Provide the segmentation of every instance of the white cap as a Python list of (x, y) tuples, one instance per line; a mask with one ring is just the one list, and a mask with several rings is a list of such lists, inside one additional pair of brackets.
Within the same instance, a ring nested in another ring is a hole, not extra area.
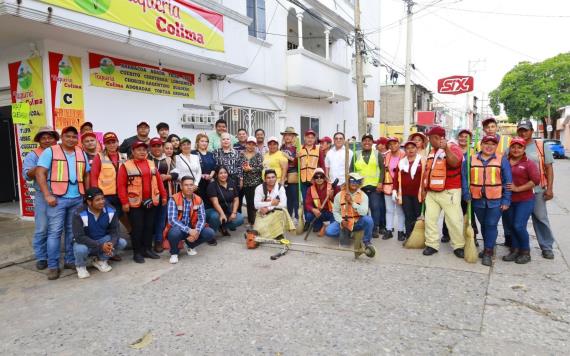
[(257, 141), (255, 137), (253, 136), (249, 136), (246, 141), (246, 143), (253, 142), (253, 143), (257, 143)]

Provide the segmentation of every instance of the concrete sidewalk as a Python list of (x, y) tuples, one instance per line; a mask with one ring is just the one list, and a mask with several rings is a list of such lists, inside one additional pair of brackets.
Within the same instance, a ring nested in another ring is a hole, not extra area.
[(0, 268), (2, 268), (14, 264), (28, 261), (34, 258), (32, 243), (34, 230), (34, 225), (33, 221), (25, 221), (21, 219), (16, 215), (8, 214), (0, 214)]
[[(562, 355), (570, 353), (570, 270), (565, 256), (570, 256), (569, 234), (566, 225), (569, 215), (570, 187), (562, 184), (570, 174), (570, 161), (556, 161), (555, 200), (549, 204), (550, 219), (558, 242), (554, 261), (542, 259), (533, 235), (532, 262), (523, 266), (496, 260), (492, 269), (455, 258), (446, 243), (436, 256), (423, 257), (420, 250), (405, 250), (397, 240), (373, 240), (379, 254), (373, 260), (363, 257), (355, 261), (351, 253), (298, 247), (275, 262), (268, 258), (277, 251), (276, 247), (263, 246), (255, 250), (247, 250), (240, 231), (229, 238), (220, 238), (218, 246), (199, 246), (197, 257), (181, 254), (179, 265), (169, 265), (167, 252), (158, 260), (149, 260), (143, 265), (134, 264), (127, 253), (123, 262), (113, 264), (113, 271), (104, 274), (90, 268), (92, 277), (81, 281), (70, 270), (59, 280), (51, 282), (35, 269), (32, 261), (0, 269), (0, 354), (166, 354), (185, 355), (258, 354), (309, 355), (355, 354)], [(153, 339), (141, 352), (128, 346), (148, 332)], [(311, 235), (308, 243), (336, 246), (336, 241)], [(497, 256), (506, 255), (506, 249), (500, 245)], [(302, 242), (302, 236), (290, 236), (291, 240)]]

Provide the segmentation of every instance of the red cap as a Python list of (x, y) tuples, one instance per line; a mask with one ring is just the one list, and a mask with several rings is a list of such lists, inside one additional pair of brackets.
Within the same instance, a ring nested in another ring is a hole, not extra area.
[(139, 127), (145, 125), (150, 128), (149, 124), (145, 121), (142, 121), (138, 123), (136, 127), (138, 128)]
[(415, 132), (410, 135), (408, 139), (411, 140), (416, 136), (420, 136), (425, 143), (428, 139), (424, 133), (420, 132)]
[(96, 135), (92, 132), (88, 132), (81, 135), (81, 141), (83, 142), (84, 139), (90, 137), (97, 139)]
[(149, 145), (151, 146), (158, 145), (162, 146), (163, 145), (163, 141), (158, 137), (155, 137), (150, 140), (150, 144)]
[(493, 117), (489, 117), (485, 119), (482, 122), (482, 126), (484, 127), (488, 124), (492, 122), (497, 123), (496, 119)]
[(310, 129), (309, 129), (305, 131), (304, 136), (311, 135), (312, 135), (316, 137), (316, 134), (314, 130)]
[(395, 137), (388, 137), (386, 140), (386, 144), (389, 144), (391, 142), (395, 142), (399, 143), (399, 141), (400, 143), (399, 138)]
[(440, 126), (434, 126), (427, 132), (427, 136), (436, 135), (441, 137), (445, 137), (446, 136), (446, 132), (444, 128)]
[(388, 141), (389, 140), (385, 137), (381, 137), (375, 142), (377, 145), (380, 144), (386, 145)]
[(142, 146), (143, 147), (148, 148), (148, 144), (142, 141), (136, 141), (131, 145), (131, 149), (133, 150), (137, 148)]
[(484, 143), (490, 141), (495, 142), (493, 143), (498, 144), (498, 138), (494, 135), (487, 135), (482, 138), (482, 143)]
[(118, 142), (119, 141), (117, 136), (115, 133), (111, 132), (106, 132), (103, 136), (103, 143), (108, 143), (106, 142), (111, 141), (113, 140)]
[(513, 144), (517, 144), (521, 145), (524, 149), (526, 147), (526, 143), (525, 139), (518, 137), (514, 138), (513, 138), (510, 143), (509, 146), (510, 148)]
[(69, 131), (76, 133), (74, 134), (78, 134), (78, 130), (73, 126), (66, 126), (68, 127), (64, 127), (61, 132), (62, 135), (68, 132), (71, 132)]
[(458, 134), (458, 136), (464, 133), (468, 133), (467, 134), (472, 137), (473, 136), (471, 131), (467, 129), (462, 129)]
[(413, 141), (410, 140), (410, 141), (405, 142), (404, 147), (405, 147), (410, 144), (415, 146), (417, 149), (417, 144)]
[(330, 137), (326, 136), (322, 138), (318, 141), (323, 142), (325, 142), (332, 143), (332, 139)]

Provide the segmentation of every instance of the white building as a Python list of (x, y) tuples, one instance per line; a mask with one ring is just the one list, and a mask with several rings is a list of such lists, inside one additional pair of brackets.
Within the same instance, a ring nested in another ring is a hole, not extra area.
[[(353, 69), (353, 0), (113, 0), (113, 4), (108, 0), (0, 0), (0, 107), (11, 105), (8, 64), (35, 56), (42, 56), (46, 122), (53, 125), (48, 52), (54, 52), (81, 58), (83, 85), (83, 105), (85, 121), (92, 121), (97, 132), (115, 131), (121, 140), (134, 134), (136, 123), (143, 120), (150, 123), (153, 136), (155, 124), (161, 121), (167, 122), (172, 132), (193, 139), (198, 132), (211, 130), (213, 121), (220, 117), (226, 118), (233, 133), (241, 126), (251, 131), (261, 126), (270, 135), (277, 135), (286, 126), (293, 126), (299, 132), (311, 127), (322, 136), (346, 129), (346, 135), (357, 135), (356, 93)], [(95, 86), (90, 79), (90, 52), (152, 66), (195, 74), (194, 98), (155, 95)], [(209, 31), (223, 37), (223, 50), (210, 50), (166, 34), (169, 21), (158, 20), (164, 13), (185, 5), (190, 7), (189, 14), (196, 17), (203, 9), (208, 14), (199, 19)], [(379, 94), (378, 69), (367, 62), (365, 68), (366, 85), (364, 98), (369, 101), (370, 123), (377, 123), (379, 115)], [(115, 5), (127, 10), (120, 15), (135, 22), (108, 21), (100, 14)], [(151, 16), (154, 10), (158, 31), (150, 32), (142, 30), (138, 22), (142, 16)], [(371, 20), (379, 17), (377, 1), (363, 1), (363, 13)], [(215, 26), (206, 18), (223, 16), (223, 26)], [(0, 141), (9, 138), (9, 133), (2, 131)]]

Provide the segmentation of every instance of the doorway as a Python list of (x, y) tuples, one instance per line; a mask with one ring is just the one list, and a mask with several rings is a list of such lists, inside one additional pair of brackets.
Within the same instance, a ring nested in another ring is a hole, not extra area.
[(0, 189), (0, 203), (13, 202), (18, 200), (18, 176), (16, 159), (17, 155), (14, 132), (11, 115), (11, 106), (2, 106), (0, 109), (0, 162), (5, 162), (3, 168), (6, 170), (4, 174), (0, 174), (0, 186), (4, 189)]

